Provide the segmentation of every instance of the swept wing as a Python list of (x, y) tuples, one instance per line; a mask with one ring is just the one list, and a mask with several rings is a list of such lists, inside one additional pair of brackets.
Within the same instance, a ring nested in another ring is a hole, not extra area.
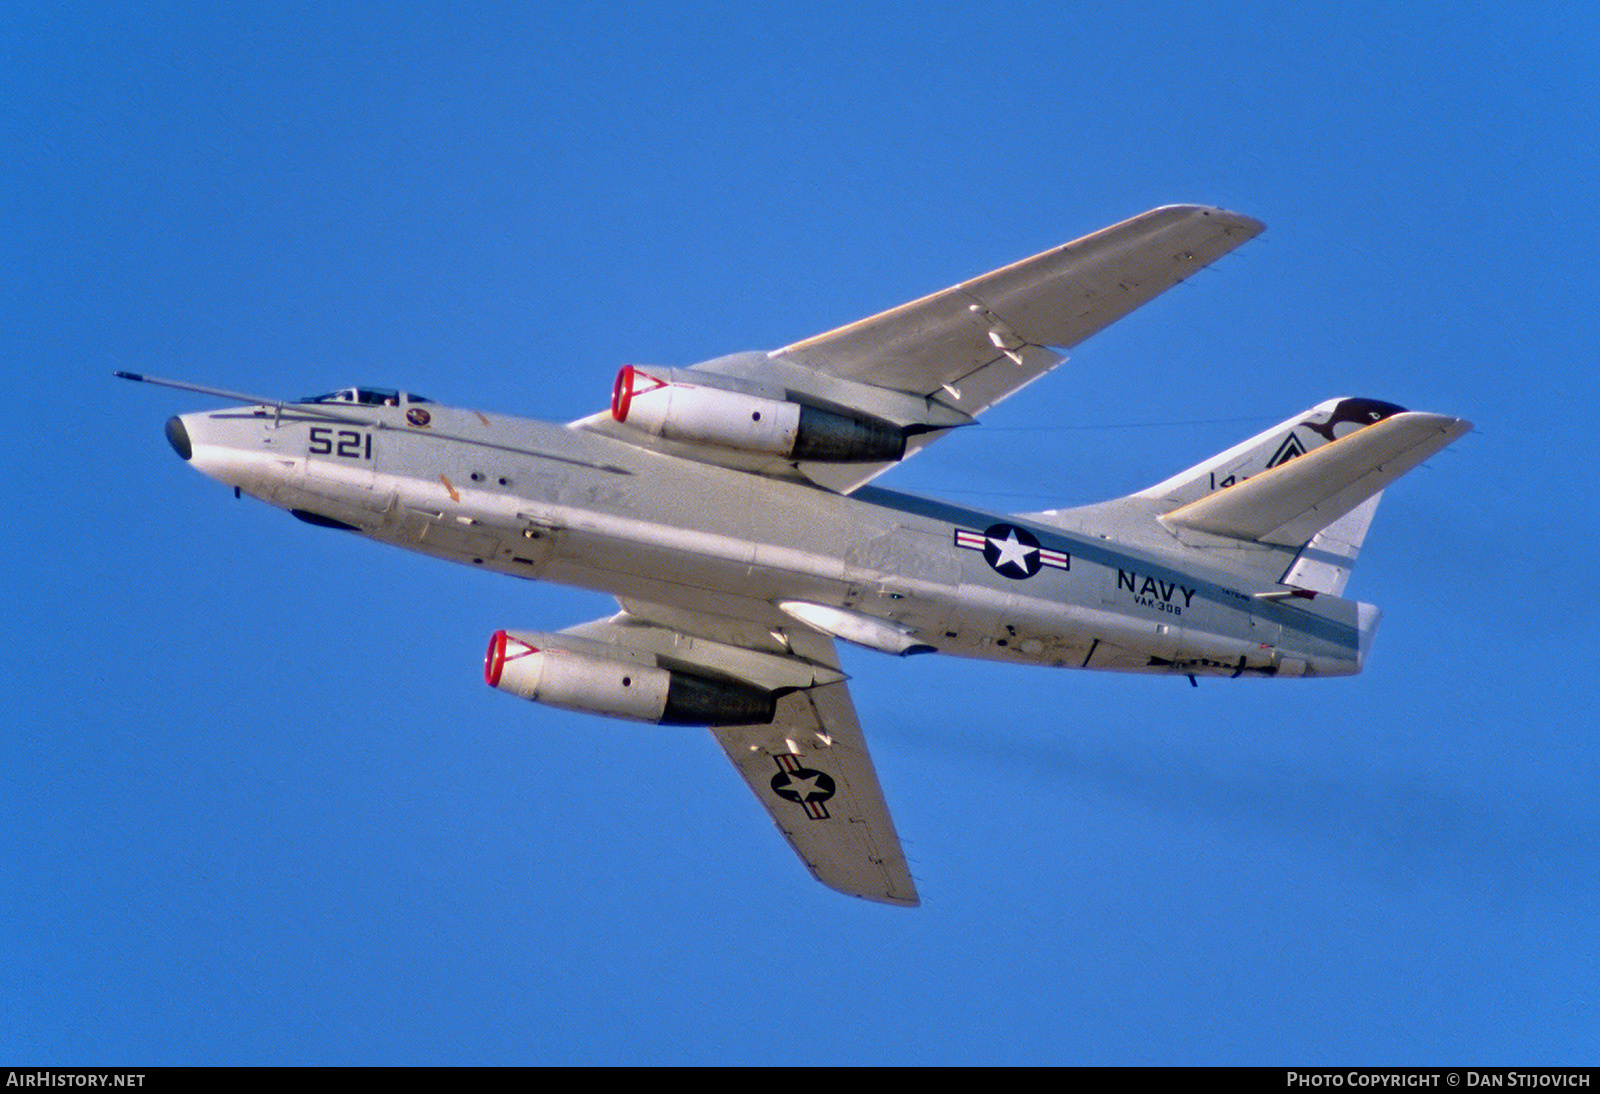
[(1045, 352), (1051, 347), (1070, 348), (1260, 233), (1265, 226), (1255, 219), (1206, 207), (1175, 205), (1154, 209), (1085, 237), (868, 318), (782, 348), (772, 358), (827, 375), (943, 401), (973, 417), (1052, 368), (1061, 358)]
[(839, 891), (874, 901), (913, 906), (919, 902), (845, 683), (838, 682), (791, 693), (781, 698), (772, 724), (712, 728), (712, 732), (793, 847), (817, 879)]
[[(974, 423), (976, 416), (1063, 362), (1062, 353), (1260, 233), (1265, 227), (1259, 220), (1213, 208), (1177, 205), (1154, 209), (1090, 235), (895, 308), (773, 351), (734, 354), (684, 369), (661, 370), (665, 380), (842, 411), (897, 428), (905, 434), (904, 458), (954, 428)], [(606, 412), (574, 424), (677, 455), (778, 476), (798, 477), (847, 493), (899, 461), (885, 458), (832, 462), (753, 455), (723, 447), (648, 436), (618, 423)]]
[(830, 638), (785, 618), (735, 620), (696, 610), (625, 600), (620, 614), (550, 634), (518, 632), (514, 637), (527, 647), (554, 648), (605, 661), (641, 664), (747, 683), (779, 694), (775, 717), (770, 723), (713, 727), (711, 731), (808, 868), (822, 883), (847, 894), (881, 902), (915, 906), (919, 901)]

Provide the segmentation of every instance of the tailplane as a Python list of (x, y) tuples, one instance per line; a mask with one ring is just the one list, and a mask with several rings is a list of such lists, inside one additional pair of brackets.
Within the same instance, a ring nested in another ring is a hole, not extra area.
[(1341, 398), (1324, 402), (1241, 443), (1201, 463), (1138, 493), (1136, 497), (1162, 499), (1174, 508), (1236, 484), (1340, 438), (1406, 411), (1398, 405), (1373, 399)]
[(1471, 429), (1470, 422), (1442, 415), (1408, 411), (1391, 403), (1361, 398), (1330, 399), (1203, 462), (1130, 497), (1073, 510), (1056, 510), (1026, 515), (1061, 527), (1085, 530), (1112, 529), (1123, 538), (1148, 519), (1150, 545), (1171, 544), (1172, 539), (1203, 552), (1221, 566), (1306, 591), (1341, 595), (1385, 487)]
[(1442, 415), (1409, 411), (1388, 402), (1347, 397), (1328, 401), (1135, 496), (1153, 502), (1161, 525), (1192, 546), (1206, 545), (1195, 536), (1273, 548), (1260, 561), (1290, 550), (1296, 554), (1278, 580), (1301, 589), (1338, 594), (1343, 588), (1385, 487), (1471, 429), (1471, 422)]

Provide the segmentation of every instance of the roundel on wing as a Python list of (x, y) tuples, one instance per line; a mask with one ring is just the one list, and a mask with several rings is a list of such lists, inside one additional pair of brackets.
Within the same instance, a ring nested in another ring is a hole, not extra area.
[(837, 789), (834, 780), (824, 772), (798, 766), (792, 770), (782, 770), (772, 777), (770, 786), (777, 795), (789, 801), (804, 804), (823, 802), (832, 797)]

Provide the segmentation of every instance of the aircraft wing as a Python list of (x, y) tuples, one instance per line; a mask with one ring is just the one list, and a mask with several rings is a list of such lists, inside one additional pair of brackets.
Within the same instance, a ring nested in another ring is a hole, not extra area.
[(941, 400), (973, 417), (1060, 363), (1049, 347), (1070, 348), (1263, 231), (1261, 221), (1212, 208), (1176, 205), (1154, 209), (1085, 237), (868, 318), (784, 347), (772, 356), (830, 376)]
[(1176, 205), (1154, 209), (1077, 240), (876, 315), (769, 352), (737, 353), (683, 369), (664, 370), (659, 381), (704, 386), (842, 411), (893, 427), (906, 437), (900, 458), (835, 462), (777, 457), (646, 436), (603, 413), (574, 424), (670, 454), (776, 476), (797, 477), (845, 494), (954, 428), (975, 423), (976, 416), (1065, 361), (1062, 353), (1260, 233), (1265, 226), (1258, 220), (1214, 208)]
[(711, 730), (782, 832), (817, 879), (838, 891), (870, 900), (915, 906), (919, 901), (845, 682), (832, 639), (787, 617), (747, 618), (757, 612), (739, 612), (740, 619), (695, 608), (621, 599), (622, 614), (567, 629), (558, 635), (524, 635), (529, 644), (571, 646), (596, 657), (652, 658), (658, 666), (742, 680), (781, 694), (773, 723), (715, 727)]
[(769, 814), (816, 878), (833, 889), (870, 900), (910, 906), (920, 903), (845, 684), (838, 682), (791, 693), (781, 698), (772, 724), (712, 728), (713, 732)]

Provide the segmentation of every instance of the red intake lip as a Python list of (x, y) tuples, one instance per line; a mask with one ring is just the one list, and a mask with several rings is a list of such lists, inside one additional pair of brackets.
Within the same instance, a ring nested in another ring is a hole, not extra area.
[(665, 382), (631, 365), (620, 368), (614, 386), (611, 410), (614, 420), (626, 423), (633, 395), (668, 386)]
[[(517, 639), (511, 639), (505, 630), (497, 630), (491, 637), (484, 661), (484, 675), (486, 683), (492, 687), (498, 687), (506, 661), (531, 655), (540, 652), (538, 648)], [(514, 642), (517, 648), (508, 654), (508, 642)]]
[(633, 370), (631, 366), (625, 366), (618, 372), (615, 382), (611, 409), (614, 420), (625, 423), (632, 395), (631, 374)]
[(504, 667), (507, 636), (505, 630), (497, 630), (491, 637), (484, 661), (484, 674), (487, 685), (497, 688)]

